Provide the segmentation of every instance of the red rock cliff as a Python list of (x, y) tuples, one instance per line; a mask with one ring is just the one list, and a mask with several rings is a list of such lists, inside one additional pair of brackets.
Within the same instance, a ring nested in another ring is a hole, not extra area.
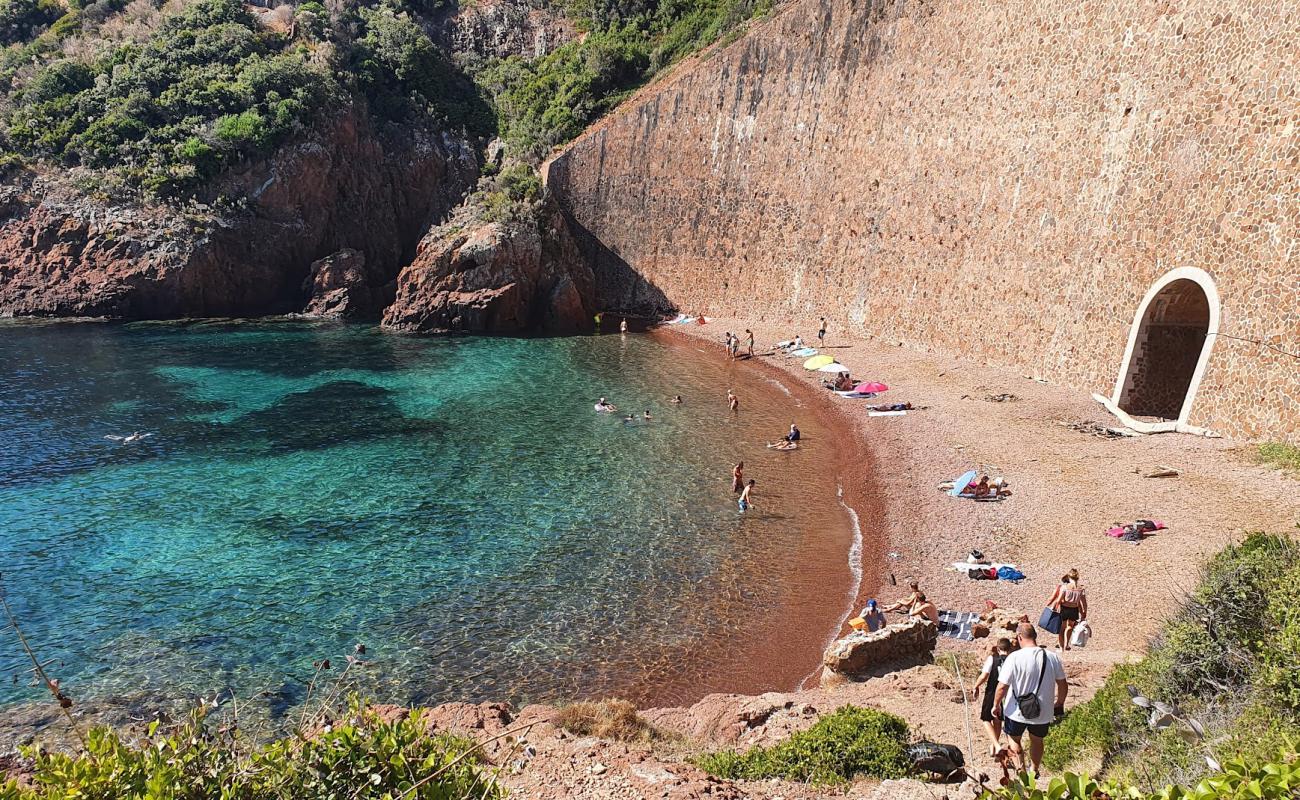
[(478, 177), (477, 156), (468, 144), (452, 136), (429, 131), (377, 130), (363, 113), (349, 108), (307, 141), (281, 150), (274, 158), (227, 177), (218, 191), (248, 200), (243, 210), (227, 213), (107, 205), (55, 187), (48, 181), (0, 190), (0, 315), (110, 316), (128, 318), (251, 315), (302, 310), (310, 297), (313, 262), (342, 250), (361, 253), (365, 282), (380, 293), (410, 259), (422, 234), (459, 202)]

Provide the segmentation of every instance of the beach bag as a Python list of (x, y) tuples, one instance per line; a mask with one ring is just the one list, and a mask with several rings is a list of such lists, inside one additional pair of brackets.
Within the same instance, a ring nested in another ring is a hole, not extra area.
[(1080, 621), (1075, 628), (1071, 636), (1071, 646), (1078, 648), (1085, 648), (1091, 636), (1091, 632), (1089, 624), (1085, 621)]
[(1059, 634), (1061, 629), (1061, 618), (1059, 613), (1050, 607), (1046, 607), (1043, 612), (1038, 623), (1038, 627), (1051, 633), (1055, 634)]
[(1040, 669), (1040, 675), (1035, 689), (1029, 693), (1015, 695), (1021, 716), (1031, 720), (1038, 718), (1042, 711), (1040, 699), (1037, 693), (1040, 688), (1045, 675), (1046, 661), (1046, 652), (1042, 651), (1042, 665)]
[(907, 747), (906, 754), (915, 770), (946, 777), (964, 768), (964, 758), (959, 748), (953, 745), (940, 744), (927, 741), (922, 741)]

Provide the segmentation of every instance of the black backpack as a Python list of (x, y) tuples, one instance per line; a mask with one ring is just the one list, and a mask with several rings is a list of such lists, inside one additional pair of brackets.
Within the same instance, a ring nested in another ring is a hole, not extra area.
[(962, 771), (964, 766), (964, 757), (959, 748), (955, 746), (923, 741), (907, 746), (906, 753), (916, 771), (925, 772), (949, 778), (954, 773)]

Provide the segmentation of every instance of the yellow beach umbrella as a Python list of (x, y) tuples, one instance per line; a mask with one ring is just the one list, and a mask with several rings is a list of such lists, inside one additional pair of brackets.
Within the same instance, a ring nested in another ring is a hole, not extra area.
[(806, 370), (816, 370), (835, 362), (834, 357), (829, 355), (817, 355), (806, 360), (803, 365)]

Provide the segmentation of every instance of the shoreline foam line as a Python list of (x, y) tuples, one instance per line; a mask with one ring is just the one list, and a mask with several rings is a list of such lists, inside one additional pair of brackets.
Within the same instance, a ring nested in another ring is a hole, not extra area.
[[(854, 508), (844, 501), (843, 482), (837, 478), (837, 498), (841, 506), (847, 511), (852, 523), (853, 537), (848, 556), (850, 570), (852, 578), (848, 593), (845, 611), (825, 641), (822, 648), (823, 653), (835, 640), (839, 632), (852, 615), (860, 592), (863, 579), (862, 554), (863, 550), (863, 538), (859, 516)], [(817, 675), (821, 669), (820, 665), (799, 682), (797, 689), (802, 690), (806, 688), (810, 679)]]

